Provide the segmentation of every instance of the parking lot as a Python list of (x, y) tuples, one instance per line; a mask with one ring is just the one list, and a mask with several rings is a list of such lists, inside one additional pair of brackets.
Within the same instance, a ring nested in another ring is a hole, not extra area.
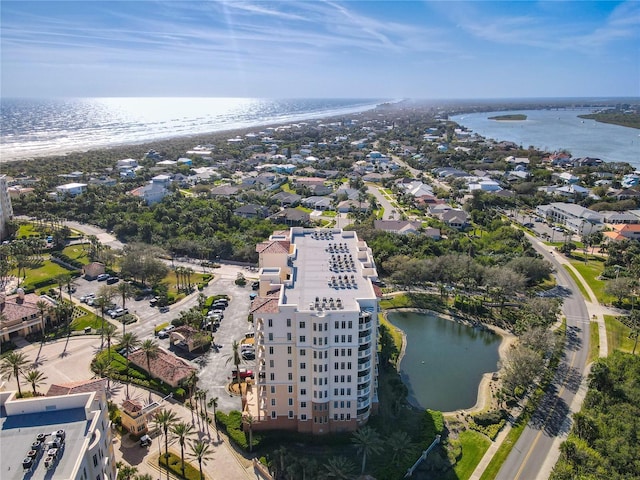
[[(238, 271), (250, 275), (250, 272), (239, 267), (225, 265), (223, 268), (214, 270), (214, 280), (202, 291), (206, 296), (227, 295), (230, 300), (218, 329), (214, 334), (214, 343), (219, 346), (199, 356), (184, 358), (199, 369), (199, 388), (208, 390), (208, 398), (219, 397), (219, 408), (225, 411), (241, 408), (241, 397), (230, 396), (225, 387), (230, 382), (233, 363), (227, 361), (231, 355), (231, 346), (234, 340), (241, 341), (252, 326), (247, 320), (250, 306), (251, 280), (244, 288), (234, 284)], [(186, 298), (175, 304), (170, 306), (168, 312), (162, 314), (158, 307), (150, 306), (151, 295), (147, 298), (142, 300), (126, 299), (125, 307), (139, 319), (135, 322), (126, 326), (126, 331), (135, 333), (139, 339), (155, 338), (162, 349), (169, 350), (169, 338), (157, 338), (153, 333), (156, 327), (179, 316), (179, 312), (197, 305), (198, 292), (194, 292)], [(80, 278), (75, 280), (76, 292), (72, 295), (78, 300), (90, 293), (98, 294), (99, 289), (107, 282), (90, 281)], [(255, 360), (243, 361), (241, 368), (255, 370)], [(117, 296), (113, 299), (116, 306), (122, 306), (122, 298)], [(112, 323), (122, 329), (121, 323), (106, 316)], [(94, 310), (98, 315), (100, 310)]]

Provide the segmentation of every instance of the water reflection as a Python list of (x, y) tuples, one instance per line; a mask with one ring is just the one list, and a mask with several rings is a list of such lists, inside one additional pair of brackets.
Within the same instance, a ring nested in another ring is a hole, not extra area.
[(472, 407), (476, 402), (479, 383), (484, 373), (496, 371), (499, 358), (498, 349), (500, 342), (500, 336), (479, 328), (448, 320), (428, 314), (408, 312), (400, 312), (388, 314), (390, 322), (405, 332), (407, 340), (405, 355), (401, 363), (400, 374), (409, 391), (409, 401), (418, 407), (446, 411)]

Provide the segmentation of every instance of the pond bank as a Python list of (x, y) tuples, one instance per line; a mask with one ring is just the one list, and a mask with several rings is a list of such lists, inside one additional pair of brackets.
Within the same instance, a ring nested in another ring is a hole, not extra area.
[[(397, 372), (400, 372), (400, 366), (406, 352), (407, 342), (407, 335), (403, 330), (392, 323), (389, 319), (388, 313), (401, 312), (429, 315), (441, 318), (456, 323), (475, 328), (479, 327), (486, 331), (500, 336), (500, 344), (498, 347), (498, 354), (500, 362), (504, 361), (507, 352), (517, 339), (515, 335), (501, 328), (467, 320), (450, 314), (444, 314), (427, 309), (409, 308), (397, 308), (399, 309), (388, 310), (384, 312), (385, 319), (399, 331), (402, 337), (402, 345), (396, 365)], [(472, 407), (444, 412), (447, 415), (454, 415), (457, 413), (462, 413), (469, 414), (491, 409), (494, 399), (493, 392), (497, 387), (498, 380), (494, 380), (494, 376), (495, 372), (490, 372), (482, 375), (478, 388), (476, 402)]]

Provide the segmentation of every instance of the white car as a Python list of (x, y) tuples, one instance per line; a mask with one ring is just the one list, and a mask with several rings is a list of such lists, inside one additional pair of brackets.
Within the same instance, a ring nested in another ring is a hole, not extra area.
[(87, 303), (88, 299), (93, 298), (95, 298), (95, 293), (89, 293), (80, 297), (80, 301), (83, 303)]

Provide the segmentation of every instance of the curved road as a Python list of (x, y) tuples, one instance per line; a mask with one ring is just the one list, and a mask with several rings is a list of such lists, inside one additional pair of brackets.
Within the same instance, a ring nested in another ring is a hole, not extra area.
[[(580, 291), (573, 279), (553, 254), (533, 238), (532, 245), (555, 267), (558, 284), (567, 288), (562, 309), (567, 319), (567, 335), (564, 354), (553, 381), (539, 406), (497, 475), (497, 480), (522, 480), (547, 479), (559, 455), (558, 445), (562, 437), (567, 435), (571, 425), (569, 414), (573, 413), (571, 408), (584, 376), (587, 362), (589, 346), (589, 327), (590, 319), (586, 304)], [(578, 397), (578, 409), (581, 402)]]

